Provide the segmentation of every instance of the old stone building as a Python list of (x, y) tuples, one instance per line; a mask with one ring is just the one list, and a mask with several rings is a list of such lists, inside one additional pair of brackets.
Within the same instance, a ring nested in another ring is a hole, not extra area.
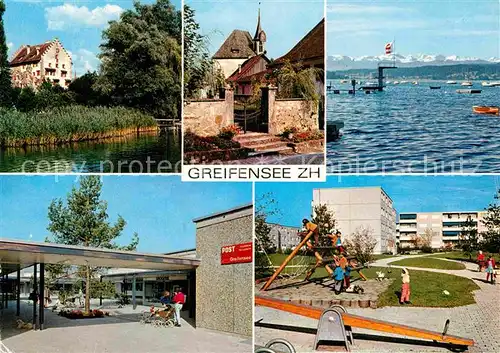
[(31, 87), (36, 88), (45, 81), (48, 81), (55, 85), (59, 85), (64, 88), (68, 87), (72, 79), (72, 60), (70, 55), (64, 48), (58, 39), (55, 39), (41, 44), (33, 45), (22, 45), (14, 54), (10, 63), (13, 87)]
[(248, 31), (236, 29), (231, 33), (218, 50), (213, 57), (214, 60), (218, 65), (222, 71), (226, 80), (229, 77), (245, 63), (248, 59), (265, 53), (266, 33), (261, 29), (260, 15), (260, 11), (259, 9), (258, 20), (255, 35), (252, 37)]

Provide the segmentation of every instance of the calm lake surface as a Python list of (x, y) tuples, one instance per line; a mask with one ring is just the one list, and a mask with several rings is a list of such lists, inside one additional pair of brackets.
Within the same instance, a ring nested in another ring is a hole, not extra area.
[[(327, 143), (327, 165), (329, 173), (447, 173), (500, 172), (500, 117), (492, 115), (480, 115), (472, 113), (472, 105), (500, 105), (500, 87), (482, 87), (480, 82), (474, 82), (474, 87), (463, 87), (435, 81), (429, 82), (420, 81), (418, 86), (410, 83), (402, 85), (388, 85), (383, 92), (368, 94), (357, 90), (355, 96), (343, 92), (337, 96), (328, 92), (327, 111), (327, 121), (339, 120), (344, 122), (343, 135), (338, 141)], [(482, 94), (457, 94), (456, 89), (482, 89)], [(327, 82), (339, 89), (348, 89), (349, 85), (339, 85), (339, 79)], [(438, 90), (430, 90), (429, 85), (442, 87)]]
[(181, 161), (181, 129), (174, 129), (158, 134), (142, 134), (104, 140), (97, 142), (83, 142), (59, 146), (32, 147), (25, 149), (10, 149), (0, 150), (0, 172), (53, 173), (136, 173), (180, 173)]

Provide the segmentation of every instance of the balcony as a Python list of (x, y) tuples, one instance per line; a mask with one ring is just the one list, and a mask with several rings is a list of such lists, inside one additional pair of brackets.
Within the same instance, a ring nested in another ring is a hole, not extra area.
[(400, 214), (399, 219), (401, 220), (399, 221), (408, 220), (415, 220), (417, 219), (417, 215), (415, 214)]

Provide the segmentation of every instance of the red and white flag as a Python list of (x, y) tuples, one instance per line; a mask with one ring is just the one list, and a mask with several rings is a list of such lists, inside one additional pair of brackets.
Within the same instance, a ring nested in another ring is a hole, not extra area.
[(391, 41), (389, 44), (388, 42), (385, 46), (385, 54), (391, 54), (393, 49), (393, 44)]

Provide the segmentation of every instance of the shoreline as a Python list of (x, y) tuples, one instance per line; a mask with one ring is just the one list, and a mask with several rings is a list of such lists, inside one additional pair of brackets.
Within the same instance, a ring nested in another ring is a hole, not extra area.
[(0, 139), (0, 149), (4, 150), (16, 148), (23, 148), (39, 146), (57, 146), (61, 145), (81, 142), (96, 141), (129, 136), (133, 134), (152, 133), (158, 134), (160, 131), (159, 127), (157, 126), (141, 127), (137, 127), (113, 130), (101, 133), (87, 133), (73, 134), (66, 138), (62, 138), (54, 136), (45, 136), (22, 139)]

